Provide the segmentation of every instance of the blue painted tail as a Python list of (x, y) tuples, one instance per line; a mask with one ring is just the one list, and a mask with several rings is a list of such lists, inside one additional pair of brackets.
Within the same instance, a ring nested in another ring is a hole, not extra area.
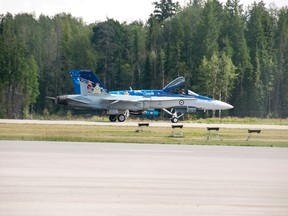
[(103, 84), (93, 72), (94, 71), (88, 70), (71, 70), (70, 72), (73, 83), (75, 94), (81, 94), (80, 79), (80, 78), (91, 81), (94, 88), (96, 85), (96, 83), (99, 83), (99, 86), (103, 89), (105, 89)]

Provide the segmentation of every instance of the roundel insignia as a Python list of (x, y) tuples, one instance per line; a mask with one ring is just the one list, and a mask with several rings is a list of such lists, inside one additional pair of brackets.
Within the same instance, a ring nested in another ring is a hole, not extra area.
[(179, 100), (179, 104), (182, 105), (184, 105), (184, 101), (183, 100)]

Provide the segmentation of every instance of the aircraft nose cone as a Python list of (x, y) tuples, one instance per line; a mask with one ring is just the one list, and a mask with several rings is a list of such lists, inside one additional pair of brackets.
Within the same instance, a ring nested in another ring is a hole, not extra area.
[(227, 103), (226, 104), (228, 108), (226, 109), (231, 109), (235, 107)]
[(216, 101), (214, 105), (215, 105), (216, 110), (225, 110), (235, 108), (233, 106), (225, 102), (220, 101)]

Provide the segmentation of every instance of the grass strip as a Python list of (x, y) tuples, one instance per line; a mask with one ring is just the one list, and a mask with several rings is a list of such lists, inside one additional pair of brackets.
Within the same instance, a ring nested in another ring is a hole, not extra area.
[[(32, 124), (0, 124), (0, 140), (37, 140), (58, 141), (91, 142), (113, 142), (134, 143), (169, 144), (215, 145), (248, 146), (288, 147), (288, 130), (262, 130), (260, 134), (252, 134), (252, 137), (247, 142), (248, 134), (249, 136), (247, 129), (224, 129), (220, 128), (219, 132), (218, 132), (220, 138), (216, 139), (216, 132), (211, 132), (211, 139), (207, 140), (208, 131), (203, 128), (184, 128), (181, 130), (176, 131), (176, 136), (172, 135), (172, 129), (165, 127), (149, 127), (139, 131), (139, 127), (126, 126), (128, 127), (110, 126), (98, 126), (76, 125), (54, 125)], [(177, 136), (180, 132), (184, 135)]]

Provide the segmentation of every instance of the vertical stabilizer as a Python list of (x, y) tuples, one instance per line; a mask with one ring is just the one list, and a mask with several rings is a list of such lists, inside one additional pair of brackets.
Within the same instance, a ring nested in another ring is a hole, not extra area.
[(79, 73), (80, 77), (86, 80), (87, 80), (91, 81), (94, 85), (94, 86), (98, 83), (100, 88), (105, 89), (104, 85), (103, 84), (93, 72), (94, 71), (88, 70), (80, 70)]
[[(70, 72), (72, 79), (74, 87), (74, 90), (76, 94), (84, 94), (86, 91), (86, 94), (89, 93), (89, 88), (87, 92), (87, 85), (86, 88), (85, 86), (86, 90), (84, 90), (84, 86), (89, 84), (88, 83), (89, 81), (93, 88), (97, 85), (99, 84), (99, 86), (101, 89), (105, 89), (103, 84), (93, 72), (94, 71), (88, 70), (71, 70)], [(84, 82), (83, 84), (81, 84), (82, 80)], [(86, 83), (85, 85), (85, 81)]]

